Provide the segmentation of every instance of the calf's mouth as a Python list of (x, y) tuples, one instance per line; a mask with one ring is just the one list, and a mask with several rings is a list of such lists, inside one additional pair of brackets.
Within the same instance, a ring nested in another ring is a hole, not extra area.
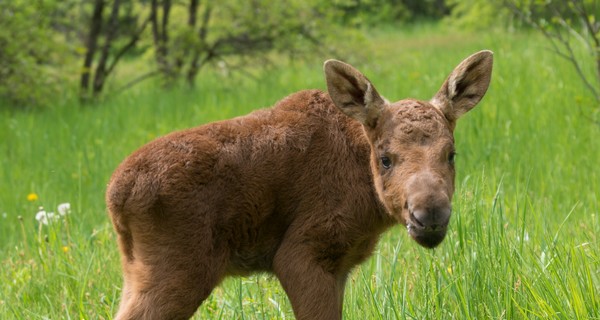
[(416, 224), (408, 221), (407, 226), (407, 230), (410, 236), (418, 243), (423, 246), (427, 248), (433, 248), (439, 245), (443, 240), (447, 232), (447, 225), (441, 226), (435, 229), (419, 226)]

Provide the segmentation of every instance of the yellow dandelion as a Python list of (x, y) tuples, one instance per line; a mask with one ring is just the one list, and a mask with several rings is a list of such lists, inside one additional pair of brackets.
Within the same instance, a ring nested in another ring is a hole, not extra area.
[(67, 246), (63, 246), (62, 249), (63, 252), (67, 253), (69, 251), (69, 247)]
[(452, 272), (453, 271), (451, 266), (450, 265), (447, 269), (447, 271), (451, 276)]
[(31, 193), (27, 195), (27, 200), (31, 202), (38, 200), (38, 195), (35, 193)]

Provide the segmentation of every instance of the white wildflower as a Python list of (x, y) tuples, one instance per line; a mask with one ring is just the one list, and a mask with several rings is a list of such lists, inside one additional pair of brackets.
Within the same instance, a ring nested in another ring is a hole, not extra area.
[(39, 210), (36, 215), (35, 218), (38, 222), (43, 224), (46, 225), (48, 224), (48, 219), (46, 211), (41, 207), (40, 206)]
[(58, 205), (57, 210), (60, 215), (60, 216), (64, 216), (69, 213), (71, 208), (70, 203), (62, 203)]
[(59, 216), (54, 214), (54, 212), (47, 212), (42, 208), (44, 207), (40, 207), (35, 217), (38, 222), (42, 224), (47, 225), (51, 222), (59, 219), (61, 217)]

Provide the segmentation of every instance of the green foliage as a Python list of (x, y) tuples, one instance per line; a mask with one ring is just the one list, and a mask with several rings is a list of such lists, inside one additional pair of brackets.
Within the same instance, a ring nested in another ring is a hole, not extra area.
[(581, 5), (589, 9), (589, 14), (594, 15), (597, 13), (600, 8), (600, 2), (597, 0), (496, 0), (501, 1), (505, 4), (512, 4), (522, 12), (533, 20), (545, 20), (547, 23), (552, 24), (559, 25), (560, 23), (558, 19), (563, 19), (570, 24), (577, 23), (580, 19), (577, 6)]
[(420, 19), (426, 19), (431, 20), (438, 19), (447, 14), (449, 9), (445, 0), (336, 0), (329, 3), (329, 11), (337, 12), (335, 19), (345, 25), (356, 26), (369, 26), (406, 23)]
[(52, 25), (55, 10), (59, 5), (60, 1), (42, 0), (32, 1), (17, 0), (13, 1), (0, 1), (0, 101), (4, 101), (2, 105), (12, 105), (20, 107), (29, 107), (37, 105), (47, 105), (51, 102), (46, 98), (63, 94), (71, 88), (63, 82), (67, 76), (61, 66), (69, 61), (68, 48), (64, 38), (59, 34), (53, 32)]
[(505, 25), (512, 20), (506, 9), (501, 5), (500, 1), (496, 0), (491, 1), (487, 0), (447, 0), (448, 4), (451, 8), (451, 13), (446, 19), (453, 24), (462, 28), (475, 29), (507, 26)]
[(370, 0), (363, 1), (351, 0), (336, 0), (331, 3), (331, 9), (339, 10), (338, 18), (341, 23), (345, 25), (356, 26), (361, 26), (365, 25), (370, 26), (385, 23), (402, 22), (407, 21), (410, 17), (410, 13), (401, 1)]

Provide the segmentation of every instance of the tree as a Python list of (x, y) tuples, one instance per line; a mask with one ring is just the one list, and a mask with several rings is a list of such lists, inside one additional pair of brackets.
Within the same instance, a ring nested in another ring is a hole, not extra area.
[(327, 28), (323, 27), (325, 20), (315, 9), (317, 2), (305, 1), (288, 1), (284, 2), (263, 0), (241, 1), (230, 0), (214, 1), (191, 0), (184, 4), (167, 0), (151, 0), (150, 5), (150, 21), (152, 28), (153, 48), (158, 71), (163, 77), (165, 83), (169, 84), (184, 77), (188, 84), (193, 86), (198, 73), (204, 66), (218, 61), (232, 67), (243, 65), (243, 61), (251, 59), (267, 59), (267, 53), (273, 51), (288, 54), (295, 54), (303, 50), (319, 50)]
[[(102, 92), (107, 78), (114, 70), (120, 59), (129, 51), (134, 48), (146, 27), (149, 19), (144, 20), (138, 28), (135, 22), (132, 31), (122, 27), (125, 25), (124, 21), (133, 21), (137, 22), (138, 15), (131, 10), (131, 1), (113, 0), (109, 16), (106, 22), (104, 20), (104, 9), (109, 3), (105, 0), (95, 0), (89, 22), (89, 31), (85, 40), (85, 51), (80, 81), (80, 99), (86, 101), (96, 97)], [(120, 38), (127, 38), (127, 42), (117, 49), (114, 49), (114, 44), (118, 37), (120, 32)], [(123, 18), (120, 15), (123, 2), (127, 2), (130, 6), (130, 10), (127, 10)], [(100, 48), (98, 41), (102, 37), (104, 41)], [(93, 82), (90, 90), (90, 82), (93, 74)], [(94, 68), (94, 61), (97, 61)]]
[[(289, 0), (285, 1), (255, 0), (244, 1), (230, 0), (97, 0), (90, 1), (68, 0), (0, 1), (0, 100), (12, 105), (39, 105), (52, 100), (45, 97), (61, 96), (74, 90), (74, 75), (79, 78), (79, 96), (82, 101), (93, 100), (105, 91), (107, 82), (125, 56), (138, 60), (151, 55), (155, 63), (147, 73), (134, 75), (133, 79), (120, 88), (125, 88), (153, 76), (161, 76), (165, 84), (174, 84), (182, 79), (192, 86), (200, 71), (209, 64), (217, 64), (229, 70), (239, 70), (243, 68), (267, 64), (274, 57), (288, 56), (297, 57), (316, 52), (331, 51), (331, 47), (326, 45), (328, 37), (336, 37), (345, 32), (331, 23), (338, 9), (335, 5), (317, 0)], [(428, 3), (442, 4), (443, 0), (427, 0)]]

